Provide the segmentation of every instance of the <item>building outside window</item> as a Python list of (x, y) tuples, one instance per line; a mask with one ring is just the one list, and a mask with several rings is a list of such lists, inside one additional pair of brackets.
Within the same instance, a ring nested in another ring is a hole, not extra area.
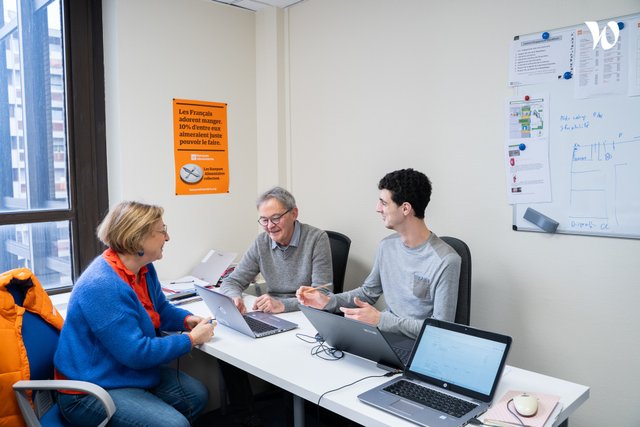
[[(0, 272), (15, 268), (24, 267), (31, 269), (46, 289), (65, 289), (72, 286), (74, 279), (100, 249), (94, 233), (99, 217), (106, 211), (106, 163), (104, 149), (104, 84), (87, 79), (88, 75), (103, 80), (100, 2), (83, 0), (0, 0)], [(90, 172), (77, 170), (78, 163), (94, 167)], [(76, 63), (74, 70), (69, 70), (67, 65)], [(89, 117), (80, 119), (78, 111)]]

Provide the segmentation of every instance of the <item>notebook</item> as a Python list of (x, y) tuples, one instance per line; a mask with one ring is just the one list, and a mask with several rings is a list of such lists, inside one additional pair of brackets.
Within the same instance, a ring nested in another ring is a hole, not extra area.
[(283, 319), (275, 315), (258, 311), (250, 312), (243, 315), (238, 309), (231, 298), (214, 290), (199, 286), (196, 286), (196, 290), (216, 319), (218, 323), (228, 327), (251, 337), (258, 338), (291, 330), (297, 328), (297, 324)]
[[(516, 412), (512, 400), (516, 396), (521, 395), (523, 391), (510, 390), (483, 415), (483, 422), (488, 425), (510, 427), (521, 426), (519, 420), (514, 416), (512, 412)], [(557, 412), (557, 406), (563, 407), (559, 403), (560, 397), (556, 395), (545, 394), (541, 393), (528, 393), (538, 399), (538, 407), (537, 411), (534, 415), (529, 417), (519, 416), (520, 420), (524, 423), (526, 427), (540, 427), (544, 426), (553, 413)]]
[(385, 369), (403, 369), (408, 362), (415, 341), (407, 337), (394, 334), (384, 334), (376, 327), (332, 313), (306, 306), (300, 304), (300, 309), (327, 344), (339, 350), (351, 353), (370, 360), (377, 362), (379, 366)]
[[(358, 396), (361, 401), (391, 413), (422, 426), (460, 427), (476, 416), (487, 410), (493, 398), (511, 343), (510, 337), (457, 324), (427, 318), (413, 349), (409, 363), (401, 377), (391, 380)], [(439, 400), (446, 403), (426, 403), (428, 400)]]

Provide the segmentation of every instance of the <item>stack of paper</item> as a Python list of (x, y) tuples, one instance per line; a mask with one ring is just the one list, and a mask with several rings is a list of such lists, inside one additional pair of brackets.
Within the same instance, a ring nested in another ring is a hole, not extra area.
[(161, 285), (163, 290), (167, 295), (177, 294), (190, 291), (195, 291), (195, 285), (204, 286), (208, 286), (209, 283), (194, 276), (184, 276), (184, 277), (171, 281), (161, 281)]

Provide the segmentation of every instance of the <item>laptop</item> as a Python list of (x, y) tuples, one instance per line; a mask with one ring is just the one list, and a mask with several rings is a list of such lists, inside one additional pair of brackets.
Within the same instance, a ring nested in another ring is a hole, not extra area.
[[(422, 426), (459, 427), (488, 409), (493, 399), (511, 344), (511, 338), (504, 335), (476, 329), (463, 325), (431, 319), (426, 319), (403, 375), (359, 395), (359, 400)], [(437, 401), (440, 397), (452, 403), (426, 403), (432, 400)]]
[(199, 286), (196, 286), (196, 290), (216, 319), (218, 323), (228, 327), (251, 337), (259, 338), (291, 330), (297, 328), (297, 324), (283, 319), (275, 315), (258, 311), (250, 312), (243, 315), (238, 309), (231, 298), (214, 290)]
[(237, 254), (233, 252), (219, 251), (211, 249), (205, 256), (193, 269), (190, 275), (209, 283), (209, 285), (216, 286), (222, 276), (236, 257)]
[(210, 249), (201, 261), (191, 270), (190, 275), (170, 282), (163, 282), (162, 288), (170, 293), (166, 298), (173, 302), (178, 302), (182, 303), (188, 299), (190, 300), (197, 295), (195, 288), (197, 285), (204, 286), (216, 286), (223, 275), (229, 268), (230, 265), (236, 257), (237, 253), (231, 252), (221, 251)]
[(351, 353), (378, 363), (381, 368), (389, 370), (404, 369), (409, 360), (414, 343), (413, 339), (398, 334), (383, 334), (377, 327), (341, 316), (336, 314), (306, 306), (300, 304), (300, 309), (327, 344), (339, 350)]

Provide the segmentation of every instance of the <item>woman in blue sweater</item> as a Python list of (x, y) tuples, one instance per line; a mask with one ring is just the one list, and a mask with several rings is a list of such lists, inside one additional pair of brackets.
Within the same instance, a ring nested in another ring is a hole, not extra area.
[[(192, 347), (208, 341), (213, 335), (214, 324), (183, 309), (173, 306), (166, 300), (152, 262), (161, 259), (164, 245), (169, 239), (161, 207), (132, 202), (122, 202), (109, 212), (98, 228), (98, 237), (109, 248), (94, 260), (79, 278), (73, 289), (54, 361), (57, 377), (93, 382), (106, 389), (114, 400), (116, 411), (110, 422), (109, 426), (157, 426), (161, 425), (188, 426), (203, 411), (208, 399), (208, 391), (202, 383), (179, 371), (163, 365), (191, 351)], [(65, 418), (74, 425), (97, 425), (106, 415), (101, 404), (92, 396), (68, 391), (58, 393), (58, 403)], [(190, 331), (184, 334), (161, 336), (160, 330)]]

